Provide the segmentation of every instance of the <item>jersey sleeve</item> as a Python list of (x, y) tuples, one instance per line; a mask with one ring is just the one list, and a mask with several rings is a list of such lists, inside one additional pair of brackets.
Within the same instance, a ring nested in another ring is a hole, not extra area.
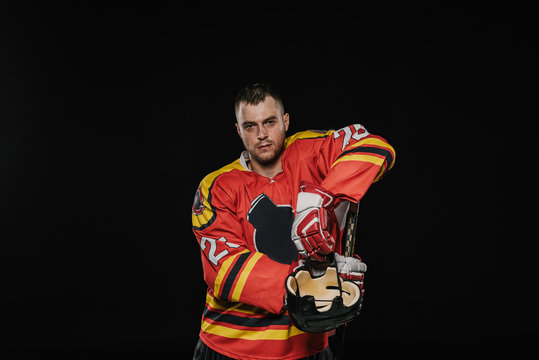
[(380, 180), (395, 164), (395, 150), (384, 138), (371, 134), (361, 124), (354, 124), (335, 131), (325, 140), (321, 147), (317, 161), (319, 169), (326, 175), (321, 185), (339, 197), (350, 201), (357, 202), (362, 198), (372, 183)]
[(236, 201), (230, 189), (223, 188), (217, 179), (210, 184), (204, 181), (198, 189), (193, 210), (193, 231), (200, 246), (204, 278), (214, 298), (231, 302), (238, 302), (257, 307), (273, 313), (283, 313), (284, 281), (290, 270), (290, 265), (279, 263), (271, 259), (266, 255), (249, 247), (242, 234), (242, 226), (236, 214)]

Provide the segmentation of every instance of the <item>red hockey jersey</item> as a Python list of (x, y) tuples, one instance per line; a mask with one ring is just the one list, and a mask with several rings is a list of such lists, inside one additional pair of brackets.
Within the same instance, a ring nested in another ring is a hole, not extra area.
[[(335, 131), (304, 131), (287, 138), (282, 159), (283, 171), (272, 178), (265, 177), (249, 170), (245, 151), (239, 159), (208, 175), (203, 179), (196, 193), (192, 211), (193, 231), (200, 245), (204, 277), (208, 287), (201, 324), (200, 337), (205, 344), (217, 352), (236, 359), (297, 359), (323, 350), (328, 344), (327, 333), (318, 334), (304, 333), (292, 324), (283, 306), (284, 281), (298, 257), (298, 253), (291, 239), (291, 228), (294, 217), (300, 182), (306, 181), (318, 184), (349, 201), (358, 202), (373, 182), (378, 180), (394, 165), (395, 151), (383, 138), (368, 133), (362, 125), (354, 124)], [(335, 251), (340, 252), (340, 240)]]

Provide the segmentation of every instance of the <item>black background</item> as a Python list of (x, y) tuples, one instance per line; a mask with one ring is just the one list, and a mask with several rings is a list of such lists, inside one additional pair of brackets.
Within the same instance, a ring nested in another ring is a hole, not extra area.
[(346, 354), (387, 353), (439, 355), (451, 351), (521, 351), (537, 341), (533, 233), (536, 210), (531, 195), (534, 164), (531, 158), (534, 128), (531, 103), (536, 97), (533, 21), (530, 8), (456, 7), (360, 6), (353, 8), (258, 6), (243, 7), (183, 6), (175, 2), (113, 5), (78, 2), (61, 5), (43, 2), (38, 5), (2, 5), (0, 16), (0, 169), (3, 317), (7, 346), (13, 355), (90, 357), (108, 355), (189, 358), (197, 338), (205, 295), (199, 248), (190, 228), (190, 210), (197, 185), (204, 175), (236, 159), (243, 148), (234, 128), (233, 100), (237, 89), (249, 83), (266, 81), (281, 93), (291, 117), (290, 134), (305, 129), (335, 129), (357, 122), (388, 140), (397, 150), (396, 167), (383, 181), (374, 185), (362, 201), (358, 251), (369, 267), (366, 280), (367, 298), (360, 319), (348, 326)]

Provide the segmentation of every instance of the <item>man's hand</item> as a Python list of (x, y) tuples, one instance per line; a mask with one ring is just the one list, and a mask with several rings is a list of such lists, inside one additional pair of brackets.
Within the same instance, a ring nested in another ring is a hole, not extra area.
[(298, 196), (296, 208), (296, 216), (292, 225), (292, 239), (301, 256), (304, 258), (309, 257), (317, 261), (324, 261), (327, 254), (333, 251), (335, 244), (335, 239), (332, 233), (332, 228), (335, 224), (330, 221), (335, 203), (335, 196), (330, 192), (317, 185), (306, 183), (302, 183)]
[(361, 259), (356, 255), (353, 257), (346, 257), (335, 253), (335, 259), (340, 277), (344, 279), (354, 281), (358, 285), (361, 290), (362, 296), (364, 293), (363, 282), (364, 278), (364, 274), (367, 270), (367, 265), (361, 261)]

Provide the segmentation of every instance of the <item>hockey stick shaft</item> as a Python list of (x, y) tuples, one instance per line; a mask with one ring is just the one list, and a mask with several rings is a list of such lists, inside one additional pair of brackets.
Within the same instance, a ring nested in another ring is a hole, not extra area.
[[(344, 256), (349, 257), (353, 256), (356, 242), (359, 211), (359, 203), (351, 203), (348, 212), (346, 222), (345, 231), (343, 239), (343, 247), (342, 252)], [(342, 325), (336, 329), (334, 342), (335, 348), (334, 360), (342, 360), (343, 358), (345, 327), (346, 326)]]
[(359, 203), (351, 203), (348, 212), (346, 223), (346, 231), (344, 235), (343, 251), (343, 255), (347, 257), (353, 256), (355, 247), (357, 232), (358, 219), (359, 211)]

